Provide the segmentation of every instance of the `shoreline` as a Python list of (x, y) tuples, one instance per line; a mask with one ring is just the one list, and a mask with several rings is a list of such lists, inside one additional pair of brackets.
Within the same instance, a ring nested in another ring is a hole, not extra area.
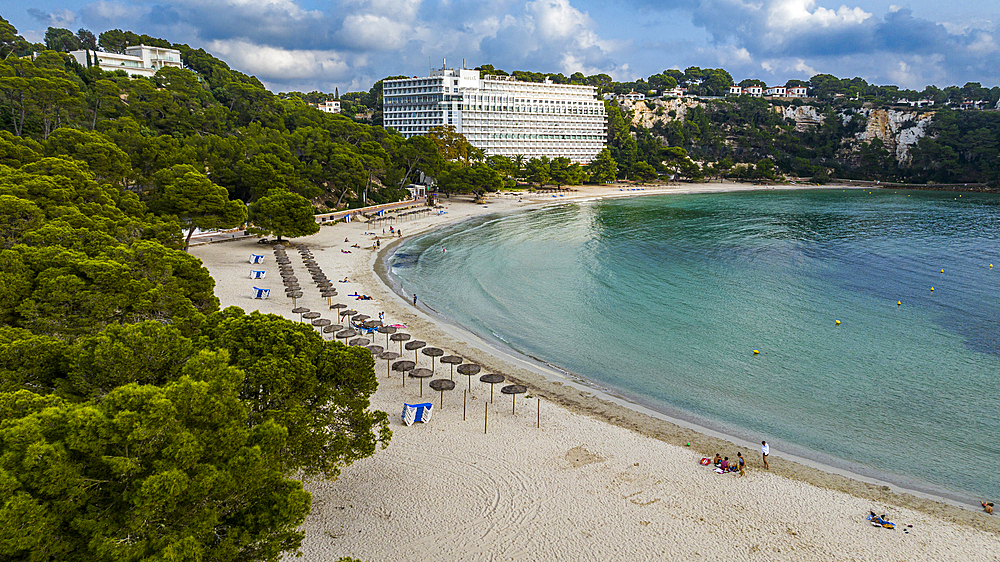
[[(445, 330), (451, 336), (475, 342), (476, 346), (500, 361), (525, 369), (538, 376), (515, 381), (539, 389), (542, 384), (559, 386), (558, 390), (546, 387), (545, 397), (568, 408), (679, 446), (692, 440), (678, 432), (693, 431), (717, 441), (712, 447), (696, 449), (708, 457), (719, 449), (744, 448), (752, 451), (760, 446), (736, 434), (735, 428), (713, 427), (713, 420), (692, 418), (660, 411), (636, 398), (598, 384), (559, 366), (522, 353), (499, 342), (488, 341), (427, 305), (420, 305), (423, 312), (449, 328)], [(956, 521), (965, 521), (961, 514), (968, 512), (979, 514), (979, 507), (954, 496), (966, 494), (944, 490), (922, 489), (919, 485), (934, 488), (932, 484), (920, 481), (910, 485), (899, 482), (912, 479), (896, 474), (884, 476), (876, 469), (870, 469), (871, 475), (843, 466), (782, 450), (778, 457), (790, 464), (780, 473), (789, 478), (867, 498), (876, 495), (890, 502), (925, 510), (927, 501), (958, 509)], [(373, 274), (402, 301), (408, 301), (408, 295), (391, 275), (388, 264), (394, 252), (408, 238), (460, 222), (452, 221), (418, 231), (381, 248), (374, 261)], [(575, 202), (658, 195), (663, 192), (639, 193), (625, 191), (565, 200), (539, 202), (537, 206), (541, 208)], [(766, 189), (873, 189), (869, 186), (830, 184), (823, 186), (780, 185), (731, 190), (724, 188), (698, 193), (720, 193)], [(840, 461), (845, 465), (855, 465), (863, 469), (869, 467), (830, 456), (831, 461)], [(579, 397), (571, 397), (564, 392), (567, 386), (581, 393)], [(604, 403), (600, 408), (585, 402), (599, 400)], [(988, 529), (1000, 535), (1000, 525)], [(844, 478), (844, 482), (831, 481), (831, 477)], [(477, 214), (464, 217), (461, 221), (471, 220)], [(694, 192), (676, 191), (671, 194), (688, 194)], [(818, 455), (829, 456), (815, 451), (807, 451)], [(627, 412), (640, 416), (636, 420)], [(651, 428), (644, 421), (653, 422)]]
[[(402, 426), (396, 413), (401, 402), (418, 400), (414, 378), (401, 387), (398, 375), (388, 379), (385, 362), (376, 359), (375, 372), (380, 384), (371, 407), (389, 412), (394, 433), (389, 448), (344, 469), (338, 481), (307, 481), (306, 488), (314, 494), (314, 509), (303, 528), (307, 532), (302, 551), (308, 560), (347, 555), (367, 559), (420, 559), (420, 537), (428, 533), (456, 548), (447, 558), (492, 559), (481, 544), (466, 552), (440, 533), (429, 532), (422, 520), (399, 514), (400, 506), (428, 505), (437, 517), (463, 529), (467, 520), (495, 527), (498, 521), (526, 521), (526, 510), (512, 504), (550, 496), (558, 502), (584, 503), (607, 520), (632, 517), (636, 505), (643, 509), (636, 534), (651, 526), (662, 533), (648, 540), (661, 546), (667, 534), (689, 538), (688, 544), (672, 544), (671, 552), (690, 555), (708, 552), (746, 554), (746, 550), (722, 550), (717, 538), (689, 525), (685, 513), (719, 503), (742, 513), (735, 548), (762, 545), (755, 532), (785, 524), (774, 519), (775, 510), (791, 509), (804, 524), (842, 529), (847, 535), (820, 538), (808, 532), (770, 537), (761, 548), (777, 553), (812, 552), (843, 558), (861, 543), (907, 556), (914, 550), (940, 554), (967, 548), (971, 557), (988, 552), (1000, 559), (1000, 519), (856, 474), (836, 474), (837, 469), (776, 451), (770, 472), (760, 469), (759, 447), (682, 419), (674, 419), (528, 358), (484, 341), (430, 310), (416, 309), (387, 279), (385, 260), (402, 240), (397, 237), (376, 251), (353, 249), (351, 256), (326, 250), (352, 251), (341, 239), (365, 239), (365, 223), (325, 225), (319, 234), (293, 241), (311, 246), (331, 278), (350, 277), (351, 282), (337, 290), (371, 295), (374, 300), (349, 305), (373, 317), (384, 310), (388, 321), (406, 324), (406, 332), (437, 346), (529, 386), (529, 393), (517, 399), (517, 407), (531, 413), (512, 416), (505, 396), (488, 409), (491, 433), (485, 436), (482, 414), (490, 390), (480, 383), (456, 379), (457, 391), (441, 397), (446, 403), (429, 425)], [(618, 191), (619, 186), (588, 186), (554, 199), (548, 195), (494, 196), (485, 207), (455, 198), (442, 200), (449, 213), (418, 218), (401, 225), (407, 237), (480, 214), (613, 197), (781, 189), (858, 189), (854, 186), (753, 186), (719, 183), (645, 187), (640, 191)], [(245, 296), (246, 262), (238, 259), (244, 249), (263, 249), (250, 240), (191, 249), (211, 271), (222, 306), (234, 305), (293, 317), (283, 295), (268, 301), (254, 301)], [(532, 520), (536, 528), (522, 539), (552, 559), (596, 559), (595, 551), (617, 559), (624, 539), (577, 522), (556, 530), (548, 520)], [(941, 550), (936, 538), (920, 544), (875, 531), (863, 520), (868, 508), (887, 508), (925, 531), (928, 525), (950, 545)], [(513, 473), (534, 487), (528, 492), (507, 494), (502, 486), (475, 486), (477, 498), (454, 494), (454, 483), (428, 479), (427, 469), (474, 481)], [(697, 458), (725, 450), (730, 455), (742, 450), (748, 460), (748, 478), (738, 479), (716, 475), (697, 464)], [(625, 494), (607, 498), (598, 491), (621, 488), (632, 477), (645, 481), (642, 493), (658, 496), (647, 504)], [(467, 402), (480, 421), (463, 420), (462, 390), (472, 386)], [(483, 494), (495, 499), (489, 515), (475, 509)], [(525, 455), (539, 454), (533, 461), (539, 475), (521, 468)], [(628, 545), (640, 559), (654, 556), (641, 550), (650, 545)], [(437, 392), (423, 398), (438, 407)], [(575, 485), (560, 480), (571, 472)], [(369, 532), (368, 527), (386, 528), (386, 533)], [(644, 505), (659, 505), (655, 516)], [(674, 489), (692, 491), (675, 498)], [(534, 554), (502, 558), (533, 559)], [(587, 489), (566, 488), (589, 482)], [(536, 407), (541, 427), (535, 428)], [(409, 455), (428, 459), (416, 463)]]

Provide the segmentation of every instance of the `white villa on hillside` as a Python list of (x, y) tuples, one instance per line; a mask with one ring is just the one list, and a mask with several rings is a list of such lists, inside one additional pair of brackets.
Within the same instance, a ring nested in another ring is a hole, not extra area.
[(788, 87), (784, 86), (775, 86), (764, 88), (757, 86), (751, 86), (744, 88), (738, 85), (732, 85), (729, 90), (729, 95), (747, 95), (753, 97), (764, 97), (762, 96), (789, 98), (802, 98), (807, 97), (807, 88), (803, 86)]
[(322, 112), (338, 114), (341, 112), (341, 102), (338, 100), (329, 100), (319, 103), (316, 107)]
[(93, 65), (96, 61), (96, 66), (106, 71), (123, 70), (131, 76), (141, 76), (152, 77), (160, 68), (167, 67), (183, 68), (180, 51), (175, 49), (140, 45), (127, 47), (125, 54), (113, 53), (99, 51), (77, 50), (69, 52), (82, 66), (87, 66), (88, 52)]
[(478, 70), (443, 68), (430, 71), (430, 76), (384, 81), (383, 86), (384, 108), (383, 112), (384, 126), (393, 128), (406, 138), (427, 134), (431, 128), (451, 125), (473, 145), (489, 155), (536, 157), (566, 157), (575, 162), (588, 163), (605, 147), (607, 135), (606, 114), (603, 101), (597, 99), (596, 89), (591, 86), (520, 81), (511, 76), (480, 75)]

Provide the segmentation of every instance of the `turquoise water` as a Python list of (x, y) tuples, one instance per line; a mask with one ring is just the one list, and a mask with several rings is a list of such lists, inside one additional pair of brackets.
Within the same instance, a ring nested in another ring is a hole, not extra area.
[(422, 301), (451, 320), (482, 337), (544, 361), (667, 414), (692, 420), (754, 442), (767, 439), (776, 455), (782, 450), (963, 501), (1000, 497), (1000, 224), (1000, 196), (906, 191), (768, 190), (746, 193), (658, 196), (574, 203), (510, 214), (481, 217), (413, 238), (391, 256), (391, 271), (407, 294), (417, 293)]

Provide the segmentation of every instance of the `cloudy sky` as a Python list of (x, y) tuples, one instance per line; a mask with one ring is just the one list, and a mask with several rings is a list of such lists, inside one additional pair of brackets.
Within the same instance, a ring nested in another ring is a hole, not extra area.
[(448, 67), (490, 65), (509, 71), (606, 73), (621, 81), (645, 77), (669, 68), (724, 67), (738, 80), (755, 77), (770, 84), (825, 73), (918, 89), (930, 84), (944, 86), (975, 81), (989, 87), (1000, 84), (1000, 1), (960, 2), (917, 0), (896, 5), (890, 0), (848, 0), (847, 5), (828, 0), (170, 0), (2, 0), (0, 13), (31, 41), (42, 41), (46, 27), (87, 28), (96, 34), (116, 27), (206, 49), (238, 70), (257, 76), (273, 91), (366, 91), (374, 81), (389, 75), (426, 75), (430, 67), (440, 67), (446, 57)]

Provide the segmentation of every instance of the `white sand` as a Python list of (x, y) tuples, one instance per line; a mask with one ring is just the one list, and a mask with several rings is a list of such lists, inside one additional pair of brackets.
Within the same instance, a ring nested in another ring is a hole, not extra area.
[[(500, 372), (530, 387), (527, 395), (518, 396), (513, 416), (510, 397), (497, 392), (490, 406), (490, 388), (474, 377), (463, 420), (463, 399), (469, 378), (455, 373), (456, 390), (445, 393), (442, 410), (439, 395), (414, 379), (388, 378), (386, 361), (375, 360), (380, 385), (372, 405), (389, 413), (394, 434), (389, 448), (345, 468), (339, 480), (306, 483), (314, 498), (302, 550), (305, 560), (335, 560), (342, 555), (368, 560), (680, 560), (704, 558), (735, 560), (1000, 560), (1000, 525), (995, 517), (918, 498), (887, 487), (852, 480), (783, 459), (780, 451), (773, 452), (770, 472), (761, 468), (759, 448), (747, 449), (649, 416), (496, 350), (473, 337), (424, 313), (388, 289), (373, 272), (377, 253), (350, 245), (372, 246), (365, 223), (325, 225), (319, 234), (293, 241), (308, 245), (329, 278), (351, 280), (336, 284), (341, 296), (333, 300), (376, 318), (384, 310), (387, 323), (403, 323), (414, 337), (483, 365), (483, 372)], [(298, 319), (284, 294), (270, 247), (243, 240), (192, 247), (213, 275), (223, 307), (233, 305)], [(615, 187), (586, 187), (562, 197), (494, 196), (486, 209), (465, 199), (443, 200), (447, 213), (396, 223), (408, 235), (476, 214), (587, 197), (635, 195)], [(718, 451), (733, 458), (739, 449), (748, 460), (748, 476), (718, 475), (697, 463), (701, 457)], [(336, 319), (302, 268), (296, 250), (288, 249), (305, 294), (297, 303)], [(399, 418), (402, 402), (434, 402), (432, 422), (406, 427)], [(641, 193), (761, 189), (728, 183), (650, 187)], [(876, 529), (863, 520), (869, 509), (888, 510), (898, 529)], [(267, 280), (248, 279), (250, 253), (264, 253)], [(269, 301), (251, 300), (250, 286), (272, 287)], [(343, 295), (356, 292), (374, 297), (364, 302)], [(437, 378), (448, 377), (448, 365), (436, 366)], [(489, 406), (488, 434), (484, 434), (484, 410)], [(385, 335), (377, 334), (373, 343), (385, 345)], [(430, 366), (427, 356), (419, 355), (420, 366)]]

